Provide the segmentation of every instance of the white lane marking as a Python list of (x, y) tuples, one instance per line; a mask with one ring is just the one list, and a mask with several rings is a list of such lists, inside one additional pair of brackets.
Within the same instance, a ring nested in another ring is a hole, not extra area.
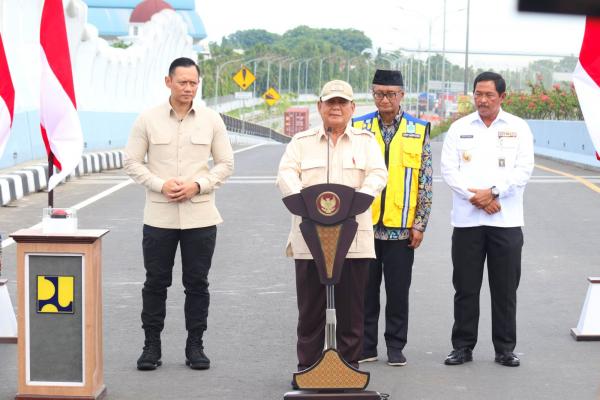
[(236, 150), (232, 153), (236, 154), (239, 153), (256, 148), (265, 145), (264, 143), (258, 143), (260, 144), (256, 144), (252, 146), (251, 146)]
[(112, 185), (116, 184), (121, 183), (125, 180), (122, 179), (114, 179), (110, 180), (75, 180), (70, 182), (71, 184), (80, 185)]
[[(233, 177), (228, 180), (226, 184), (268, 184), (276, 182), (276, 177), (266, 176), (248, 176), (244, 177)], [(545, 184), (564, 183), (578, 183), (572, 179), (562, 177), (558, 176), (552, 177), (544, 177), (540, 176), (538, 177), (532, 177), (528, 183), (541, 183)], [(443, 178), (435, 176), (433, 178), (433, 182), (438, 183), (443, 183)], [(600, 177), (595, 177), (587, 179), (591, 182), (600, 183)]]
[(116, 185), (104, 191), (73, 206), (74, 209), (79, 210), (105, 197), (127, 186), (133, 182), (133, 180), (129, 179)]
[(269, 184), (274, 185), (276, 181), (274, 179), (272, 180), (255, 180), (235, 181), (227, 181), (227, 184)]
[(240, 179), (238, 180), (253, 179), (276, 179), (276, 176), (231, 176), (228, 180), (228, 181), (233, 180)]
[[(71, 207), (77, 210), (79, 210), (109, 195), (127, 186), (133, 182), (131, 179), (127, 178), (127, 180), (120, 183), (104, 191), (81, 202)], [(15, 243), (12, 238), (8, 238), (3, 240), (1, 246), (3, 249)], [(264, 144), (258, 144), (251, 146), (245, 148), (239, 149), (233, 152), (234, 154), (256, 148)], [(37, 229), (41, 228), (41, 222), (28, 228), (29, 229)]]

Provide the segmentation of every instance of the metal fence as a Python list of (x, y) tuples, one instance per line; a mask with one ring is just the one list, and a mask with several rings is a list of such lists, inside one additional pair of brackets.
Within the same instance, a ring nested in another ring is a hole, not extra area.
[(255, 123), (249, 122), (223, 114), (221, 114), (226, 126), (229, 131), (239, 133), (262, 137), (271, 139), (281, 143), (285, 143), (290, 142), (291, 138), (272, 129)]

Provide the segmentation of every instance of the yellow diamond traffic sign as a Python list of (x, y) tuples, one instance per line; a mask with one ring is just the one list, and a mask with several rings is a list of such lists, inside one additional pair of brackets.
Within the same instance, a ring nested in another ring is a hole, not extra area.
[(233, 76), (233, 80), (244, 90), (246, 89), (255, 81), (255, 77), (252, 73), (246, 66), (242, 66), (242, 68)]
[(265, 100), (268, 105), (271, 106), (278, 102), (278, 101), (281, 97), (277, 91), (274, 88), (270, 87), (262, 96)]

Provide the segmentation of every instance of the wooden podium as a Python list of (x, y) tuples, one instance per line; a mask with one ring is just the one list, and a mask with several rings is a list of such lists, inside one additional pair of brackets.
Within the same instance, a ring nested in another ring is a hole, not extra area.
[(327, 183), (305, 187), (298, 193), (287, 196), (282, 199), (285, 205), (292, 214), (303, 217), (299, 227), (316, 265), (321, 284), (325, 285), (326, 299), (325, 349), (319, 360), (307, 369), (293, 374), (292, 385), (300, 390), (285, 393), (284, 400), (360, 399), (367, 400), (377, 400), (381, 398), (378, 392), (365, 391), (370, 379), (370, 373), (358, 370), (346, 362), (337, 350), (335, 297), (334, 292), (335, 285), (339, 282), (346, 257), (349, 249), (354, 240), (358, 227), (355, 216), (368, 210), (373, 200), (371, 196), (344, 185)]
[(17, 244), (18, 322), (18, 393), (15, 399), (62, 399), (95, 400), (104, 397), (106, 391), (103, 374), (102, 306), (101, 239), (109, 230), (78, 230), (74, 233), (45, 234), (37, 230), (19, 230), (11, 235)]

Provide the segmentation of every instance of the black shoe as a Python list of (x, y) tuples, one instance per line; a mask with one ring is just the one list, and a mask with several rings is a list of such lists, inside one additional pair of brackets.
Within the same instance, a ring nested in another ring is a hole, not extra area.
[(388, 361), (387, 364), (391, 366), (405, 366), (407, 363), (406, 357), (403, 354), (401, 350), (395, 349), (388, 349), (387, 353), (388, 357)]
[(160, 341), (150, 341), (146, 340), (145, 346), (143, 347), (143, 351), (141, 355), (137, 361), (137, 369), (145, 371), (148, 370), (154, 370), (162, 364), (161, 360), (161, 345)]
[(500, 364), (504, 366), (514, 367), (518, 367), (520, 364), (520, 359), (512, 352), (505, 352), (503, 353), (496, 353), (495, 358), (495, 362)]
[(188, 335), (185, 352), (186, 358), (186, 365), (192, 369), (199, 370), (204, 370), (210, 368), (210, 361), (208, 357), (204, 354), (203, 348), (202, 333), (197, 333), (189, 332)]
[(452, 350), (450, 354), (446, 358), (444, 362), (445, 365), (460, 365), (466, 362), (472, 361), (472, 350), (469, 348), (461, 348)]
[(299, 390), (299, 387), (298, 386), (292, 378), (291, 385), (292, 389), (295, 390)]
[(373, 362), (378, 360), (378, 357), (376, 352), (374, 353), (363, 353), (358, 361), (358, 363)]

